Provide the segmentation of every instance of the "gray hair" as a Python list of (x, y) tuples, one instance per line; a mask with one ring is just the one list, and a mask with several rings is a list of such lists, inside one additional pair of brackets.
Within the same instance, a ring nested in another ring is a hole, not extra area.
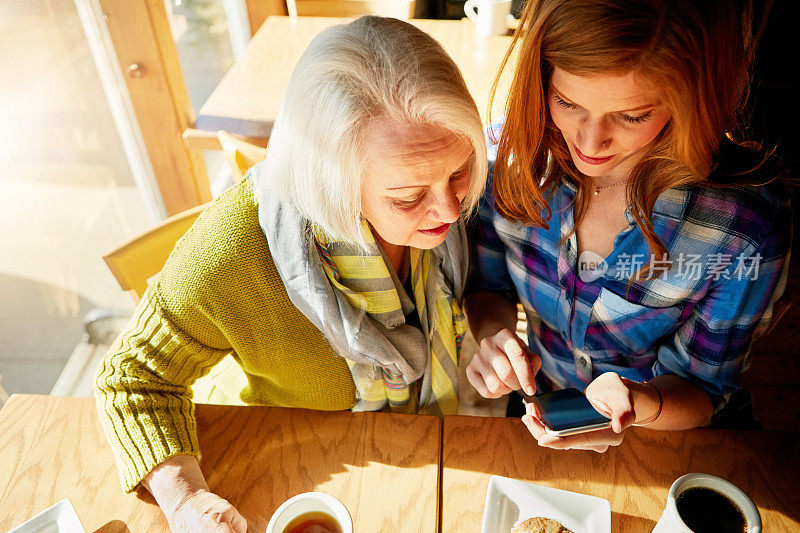
[(292, 75), (268, 144), (266, 159), (263, 163), (269, 190), (255, 190), (256, 196), (272, 194), (291, 204), (307, 219), (331, 238), (364, 246), (360, 231), (361, 211), (361, 181), (365, 166), (364, 131), (372, 119), (389, 118), (401, 123), (437, 125), (468, 141), (473, 147), (469, 190), (462, 204), (462, 215), (467, 216), (473, 212), (485, 186), (487, 165), (483, 126), (476, 106), (456, 65), (437, 41), (411, 24), (390, 18), (366, 16), (349, 23), (329, 28), (317, 36), (302, 55)]

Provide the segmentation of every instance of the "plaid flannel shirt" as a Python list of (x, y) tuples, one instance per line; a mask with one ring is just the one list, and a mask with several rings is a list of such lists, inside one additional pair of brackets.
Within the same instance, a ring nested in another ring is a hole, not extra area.
[[(544, 360), (537, 381), (541, 391), (572, 387), (582, 390), (598, 375), (611, 371), (640, 382), (662, 374), (676, 374), (705, 389), (717, 411), (726, 404), (730, 394), (740, 389), (740, 374), (750, 366), (750, 345), (768, 327), (774, 304), (785, 288), (791, 239), (792, 215), (788, 200), (766, 187), (740, 187), (729, 189), (681, 187), (668, 190), (658, 198), (653, 211), (653, 228), (670, 253), (671, 268), (657, 258), (653, 266), (662, 272), (657, 279), (635, 282), (626, 290), (629, 277), (651, 258), (645, 238), (628, 210), (625, 215), (630, 225), (614, 239), (613, 251), (606, 259), (586, 251), (579, 260), (575, 233), (560, 245), (573, 226), (574, 187), (563, 181), (548, 199), (552, 214), (548, 230), (510, 221), (495, 213), (491, 182), (479, 208), (475, 262), (469, 292), (495, 291), (521, 302), (528, 318), (528, 343)], [(496, 147), (491, 147), (490, 160), (496, 153)]]

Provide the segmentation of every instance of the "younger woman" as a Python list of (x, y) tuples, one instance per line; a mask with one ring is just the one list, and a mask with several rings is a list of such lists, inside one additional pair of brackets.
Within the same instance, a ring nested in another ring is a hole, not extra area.
[[(774, 303), (785, 287), (790, 241), (791, 215), (785, 195), (775, 186), (761, 186), (778, 175), (761, 156), (730, 141), (747, 94), (750, 50), (749, 7), (745, 2), (679, 0), (529, 0), (514, 42), (520, 49), (505, 120), (495, 151), (491, 192), (481, 210), (475, 279), (466, 305), (473, 333), (482, 346), (466, 371), (471, 382), (483, 396), (498, 397), (520, 388), (527, 393), (570, 387), (581, 389), (596, 408), (612, 419), (612, 429), (558, 439), (547, 435), (534, 408), (522, 419), (541, 446), (603, 450), (622, 441), (625, 429), (634, 423), (660, 429), (683, 429), (708, 424), (714, 414), (721, 415), (750, 363), (749, 348), (770, 322)], [(528, 346), (515, 335), (516, 302), (521, 301), (529, 318)]]

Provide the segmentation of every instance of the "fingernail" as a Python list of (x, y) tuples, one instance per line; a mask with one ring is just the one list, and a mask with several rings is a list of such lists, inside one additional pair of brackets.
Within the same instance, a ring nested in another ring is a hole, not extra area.
[(529, 385), (525, 389), (526, 393), (531, 396), (535, 394), (535, 389), (534, 387)]

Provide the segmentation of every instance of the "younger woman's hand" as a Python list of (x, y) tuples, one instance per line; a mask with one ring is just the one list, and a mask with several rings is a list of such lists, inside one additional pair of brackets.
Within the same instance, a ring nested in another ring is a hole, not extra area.
[(573, 449), (590, 450), (603, 453), (611, 446), (618, 446), (623, 442), (625, 430), (633, 424), (636, 418), (632, 392), (622, 378), (615, 373), (609, 372), (601, 375), (592, 382), (585, 391), (585, 395), (592, 405), (601, 413), (611, 419), (611, 428), (563, 437), (557, 437), (547, 434), (536, 406), (532, 404), (527, 404), (527, 414), (522, 417), (523, 422), (540, 446), (556, 449)]
[(167, 517), (171, 530), (175, 533), (247, 533), (247, 522), (228, 501), (215, 494), (208, 491), (201, 491), (194, 494), (181, 503), (178, 508)]
[(474, 356), (466, 370), (466, 374), (470, 382), (481, 395), (487, 398), (498, 398), (515, 390), (523, 390), (524, 394), (532, 395), (536, 392), (535, 376), (541, 367), (542, 362), (539, 356), (532, 353), (525, 342), (509, 329), (503, 329), (496, 334), (481, 340), (479, 350)]

